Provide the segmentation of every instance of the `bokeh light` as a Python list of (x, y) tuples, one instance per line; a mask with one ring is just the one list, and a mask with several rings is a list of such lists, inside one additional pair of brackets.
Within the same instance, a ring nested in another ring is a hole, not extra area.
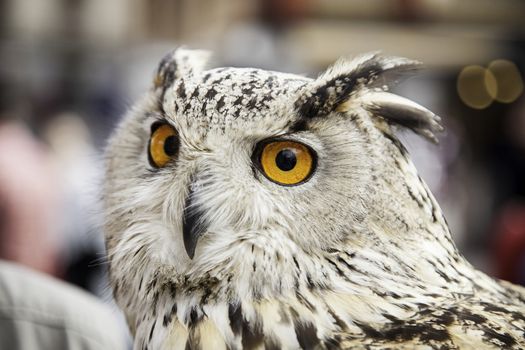
[(490, 70), (478, 65), (471, 65), (464, 68), (460, 73), (457, 80), (457, 87), (458, 93), (462, 101), (471, 108), (478, 109), (483, 109), (491, 105), (498, 93), (498, 86), (496, 78)]
[(514, 102), (523, 92), (523, 81), (520, 72), (515, 64), (510, 61), (502, 59), (492, 61), (489, 65), (488, 69), (496, 79), (497, 85), (497, 93), (494, 98), (499, 102), (508, 103)]

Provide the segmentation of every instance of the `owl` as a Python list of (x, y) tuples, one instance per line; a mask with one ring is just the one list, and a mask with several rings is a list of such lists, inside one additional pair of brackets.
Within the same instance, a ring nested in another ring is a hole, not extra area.
[(409, 158), (407, 151), (396, 136), (396, 129), (407, 128), (435, 142), (437, 132), (441, 131), (440, 119), (426, 108), (388, 91), (388, 85), (419, 66), (415, 61), (373, 53), (339, 61), (315, 79), (253, 68), (207, 68), (208, 53), (178, 48), (159, 63), (151, 88), (126, 115), (107, 144), (104, 190), (105, 232), (110, 279), (115, 299), (124, 312), (134, 340), (134, 349), (261, 349), (517, 349), (525, 347), (525, 289), (493, 279), (472, 267), (457, 250), (441, 209)]

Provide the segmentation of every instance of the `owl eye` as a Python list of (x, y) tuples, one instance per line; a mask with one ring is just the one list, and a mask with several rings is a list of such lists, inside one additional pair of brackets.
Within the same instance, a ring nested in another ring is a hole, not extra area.
[(272, 181), (282, 185), (297, 185), (308, 180), (315, 169), (316, 163), (316, 157), (315, 153), (310, 147), (298, 142), (286, 140), (273, 140), (275, 141), (265, 142), (259, 147), (258, 160), (260, 168), (266, 177)]
[(176, 130), (168, 124), (164, 123), (156, 123), (152, 125), (152, 133), (149, 141), (148, 152), (148, 158), (150, 163), (153, 167), (160, 168), (165, 166), (177, 154), (179, 147), (179, 139)]

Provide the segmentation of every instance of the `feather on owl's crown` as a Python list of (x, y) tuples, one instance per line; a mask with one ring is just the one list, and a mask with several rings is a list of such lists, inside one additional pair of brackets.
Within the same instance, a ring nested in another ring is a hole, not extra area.
[(398, 81), (403, 75), (414, 71), (420, 66), (419, 62), (403, 58), (381, 56), (376, 53), (371, 53), (352, 60), (341, 59), (322, 74), (311, 84), (297, 101), (295, 106), (300, 115), (307, 119), (313, 118), (335, 112), (342, 112), (348, 110), (351, 105), (356, 104), (360, 105), (375, 116), (383, 118), (390, 124), (396, 124), (407, 128), (437, 143), (436, 132), (442, 131), (439, 117), (430, 111), (414, 102), (394, 94), (387, 92), (388, 86)]
[[(298, 130), (310, 119), (326, 116), (334, 112), (346, 112), (353, 106), (360, 106), (382, 121), (386, 121), (389, 126), (401, 126), (409, 129), (425, 137), (429, 140), (437, 143), (436, 133), (443, 131), (440, 117), (418, 104), (401, 96), (388, 92), (388, 88), (403, 77), (419, 68), (421, 63), (406, 58), (383, 56), (377, 53), (370, 53), (351, 59), (340, 59), (317, 78), (311, 81), (300, 89), (294, 104), (294, 108), (299, 117), (292, 129)], [(166, 55), (161, 61), (157, 69), (154, 81), (154, 88), (161, 91), (159, 101), (161, 104), (166, 91), (179, 77), (197, 74), (204, 70), (211, 55), (208, 51), (179, 48)]]

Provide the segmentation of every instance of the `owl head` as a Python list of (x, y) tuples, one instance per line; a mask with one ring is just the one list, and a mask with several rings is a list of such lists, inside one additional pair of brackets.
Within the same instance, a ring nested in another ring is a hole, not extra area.
[(252, 68), (218, 68), (206, 70), (207, 52), (178, 49), (165, 57), (158, 67), (151, 89), (128, 113), (114, 133), (107, 148), (107, 166), (104, 192), (106, 241), (114, 292), (121, 305), (128, 305), (145, 293), (153, 280), (167, 278), (187, 287), (191, 298), (191, 288), (211, 280), (218, 283), (227, 279), (239, 295), (264, 295), (285, 291), (298, 283), (298, 274), (314, 284), (327, 283), (315, 260), (327, 252), (343, 250), (350, 254), (366, 249), (371, 260), (375, 254), (406, 255), (406, 246), (427, 239), (436, 239), (434, 234), (422, 234), (424, 225), (442, 220), (434, 201), (409, 160), (407, 153), (393, 133), (398, 126), (408, 128), (432, 140), (441, 128), (437, 116), (415, 103), (387, 91), (389, 83), (419, 66), (415, 61), (375, 54), (340, 60), (316, 79)]

